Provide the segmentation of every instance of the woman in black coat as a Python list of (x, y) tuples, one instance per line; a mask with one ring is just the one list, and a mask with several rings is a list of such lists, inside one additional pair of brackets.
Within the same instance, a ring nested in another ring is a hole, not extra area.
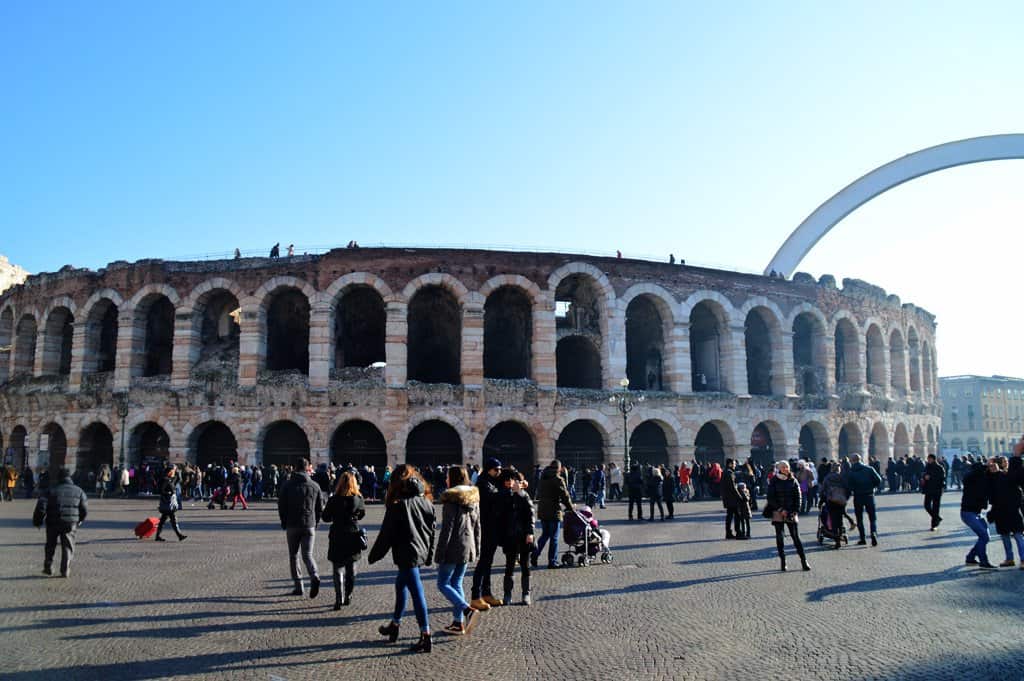
[(992, 508), (989, 513), (989, 520), (994, 522), (1002, 541), (1007, 559), (1001, 563), (999, 567), (1011, 567), (1015, 565), (1014, 556), (1011, 541), (1011, 535), (1017, 545), (1018, 554), (1021, 559), (1021, 569), (1024, 569), (1024, 517), (1021, 512), (1022, 495), (1021, 484), (1022, 468), (1009, 472), (1007, 457), (997, 456), (990, 460), (988, 466), (990, 478), (990, 499)]
[(182, 534), (176, 519), (176, 511), (179, 509), (175, 486), (175, 474), (176, 468), (167, 468), (166, 475), (160, 483), (158, 489), (160, 497), (159, 508), (161, 515), (155, 538), (155, 541), (166, 541), (161, 536), (166, 521), (170, 520), (171, 526), (180, 541), (184, 541), (188, 536)]
[(323, 522), (332, 523), (329, 534), (328, 558), (333, 565), (333, 578), (336, 597), (334, 611), (351, 604), (351, 595), (354, 589), (355, 565), (365, 548), (365, 534), (359, 526), (359, 520), (365, 517), (365, 506), (355, 476), (349, 472), (340, 474), (334, 494), (328, 501), (322, 515)]
[(766, 495), (766, 511), (772, 509), (772, 523), (775, 529), (777, 549), (780, 560), (780, 570), (787, 571), (784, 548), (783, 528), (788, 528), (795, 549), (799, 557), (804, 571), (810, 570), (798, 532), (798, 514), (801, 502), (801, 494), (799, 485), (792, 475), (787, 461), (780, 461), (777, 465), (776, 473), (769, 483)]
[(404, 613), (407, 592), (411, 597), (421, 633), (420, 639), (412, 648), (413, 652), (431, 652), (432, 647), (427, 605), (420, 576), (420, 566), (430, 566), (433, 558), (435, 539), (435, 513), (428, 487), (417, 469), (409, 464), (397, 466), (391, 477), (385, 500), (385, 513), (381, 528), (368, 557), (371, 564), (381, 560), (390, 550), (394, 562), (398, 569), (395, 585), (396, 598), (394, 614), (389, 624), (379, 627), (379, 633), (393, 642), (398, 638), (400, 621)]

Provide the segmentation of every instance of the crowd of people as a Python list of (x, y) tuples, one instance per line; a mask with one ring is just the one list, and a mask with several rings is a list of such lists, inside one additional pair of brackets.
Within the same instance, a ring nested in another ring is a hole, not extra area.
[[(437, 563), (437, 589), (451, 604), (452, 621), (443, 631), (456, 636), (470, 633), (483, 612), (513, 603), (518, 569), (520, 605), (531, 605), (531, 574), (547, 547), (546, 567), (558, 570), (559, 535), (563, 519), (581, 497), (591, 506), (626, 497), (629, 519), (643, 520), (643, 501), (648, 503), (648, 520), (673, 518), (675, 501), (696, 498), (705, 483), (709, 494), (720, 499), (725, 511), (725, 539), (750, 539), (752, 514), (763, 504), (762, 515), (773, 524), (781, 570), (787, 571), (786, 535), (805, 572), (811, 570), (799, 533), (799, 516), (815, 510), (837, 549), (843, 545), (844, 520), (858, 529), (860, 545), (879, 545), (874, 495), (889, 483), (889, 492), (904, 491), (907, 483), (923, 494), (931, 531), (941, 525), (941, 495), (951, 483), (962, 487), (961, 519), (978, 537), (964, 561), (984, 569), (1015, 566), (1013, 546), (1024, 570), (1024, 437), (1010, 456), (958, 458), (950, 465), (931, 454), (918, 466), (913, 456), (901, 462), (901, 472), (881, 474), (877, 461), (862, 462), (859, 453), (837, 461), (780, 461), (767, 470), (753, 462), (691, 463), (675, 467), (633, 464), (625, 475), (614, 463), (575, 471), (556, 460), (525, 475), (491, 457), (479, 468), (454, 465), (418, 468), (407, 463), (378, 473), (370, 466), (318, 466), (302, 458), (295, 467), (219, 465), (205, 467), (167, 465), (153, 475), (161, 516), (155, 539), (163, 542), (162, 531), (168, 522), (180, 541), (186, 540), (176, 518), (184, 494), (246, 506), (246, 495), (276, 497), (282, 529), (286, 536), (294, 595), (317, 598), (321, 582), (313, 551), (318, 524), (330, 523), (328, 555), (333, 574), (336, 611), (350, 604), (357, 583), (356, 566), (366, 550), (371, 565), (390, 555), (397, 569), (393, 615), (378, 631), (391, 642), (396, 641), (407, 603), (411, 601), (420, 632), (412, 651), (431, 652), (432, 636), (420, 568)], [(46, 473), (35, 477), (40, 490), (32, 522), (47, 529), (43, 574), (51, 575), (57, 546), (61, 547), (60, 575), (69, 576), (75, 531), (87, 516), (87, 498), (67, 469), (60, 469), (52, 486)], [(362, 523), (367, 503), (379, 497), (384, 502), (384, 519), (372, 546)], [(1000, 534), (1007, 558), (998, 567), (988, 560), (989, 524)], [(500, 598), (496, 596), (491, 574), (498, 547), (506, 558)], [(119, 478), (128, 471), (100, 469), (95, 478), (120, 487)], [(465, 578), (473, 564), (469, 596), (464, 589)], [(310, 585), (307, 593), (302, 577), (300, 558)], [(852, 498), (856, 521), (846, 511)], [(0, 479), (8, 490), (7, 468)]]

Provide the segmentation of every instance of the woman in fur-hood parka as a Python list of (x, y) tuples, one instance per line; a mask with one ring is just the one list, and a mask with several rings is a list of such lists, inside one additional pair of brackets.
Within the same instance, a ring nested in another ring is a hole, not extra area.
[(479, 503), (480, 499), (479, 490), (473, 485), (458, 485), (447, 490), (441, 495), (442, 509), (442, 524), (436, 548), (435, 561), (438, 565), (449, 563), (473, 563), (479, 555), (481, 536)]

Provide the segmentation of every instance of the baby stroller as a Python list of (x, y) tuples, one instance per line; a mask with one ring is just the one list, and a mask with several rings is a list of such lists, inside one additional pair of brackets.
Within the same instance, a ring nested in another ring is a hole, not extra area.
[(817, 540), (819, 545), (824, 545), (825, 538), (845, 545), (849, 542), (842, 516), (840, 517), (839, 528), (832, 528), (832, 519), (829, 510), (830, 503), (825, 503), (821, 505), (818, 517)]
[(212, 493), (210, 500), (207, 506), (208, 510), (213, 510), (218, 503), (221, 510), (225, 510), (227, 508), (228, 494), (228, 487), (224, 486), (216, 488)]
[(588, 506), (582, 506), (566, 514), (563, 525), (563, 539), (567, 546), (567, 550), (562, 557), (562, 564), (567, 567), (575, 565), (579, 567), (587, 566), (599, 555), (602, 563), (612, 563), (612, 555), (609, 547), (610, 537), (609, 532), (600, 528), (599, 523)]

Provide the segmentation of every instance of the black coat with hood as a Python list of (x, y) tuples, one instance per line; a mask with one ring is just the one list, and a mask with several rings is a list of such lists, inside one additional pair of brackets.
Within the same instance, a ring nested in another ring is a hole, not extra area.
[(961, 511), (979, 514), (989, 505), (989, 481), (985, 465), (981, 463), (976, 463), (971, 466), (969, 472), (962, 478), (962, 485), (963, 489), (961, 503)]
[(433, 505), (424, 495), (424, 484), (418, 479), (413, 477), (403, 481), (400, 497), (387, 504), (381, 528), (368, 557), (368, 562), (372, 564), (382, 559), (390, 550), (395, 566), (404, 569), (431, 565), (435, 546), (435, 513)]
[(57, 484), (42, 492), (38, 499), (33, 515), (33, 524), (38, 527), (44, 524), (48, 527), (67, 532), (74, 530), (79, 524), (85, 520), (88, 513), (87, 497), (84, 491), (73, 483), (69, 473), (63, 470)]
[(558, 470), (549, 466), (542, 471), (539, 484), (537, 489), (536, 506), (537, 515), (541, 521), (563, 521), (563, 509), (572, 510), (572, 501), (568, 493), (566, 485), (562, 477), (558, 475)]
[(481, 528), (479, 505), (479, 491), (477, 487), (468, 485), (459, 485), (448, 489), (441, 495), (442, 509), (442, 522), (435, 552), (435, 561), (438, 565), (447, 564), (466, 564), (475, 561), (480, 554)]
[(355, 562), (359, 560), (363, 549), (359, 521), (365, 517), (365, 503), (360, 495), (334, 495), (328, 501), (323, 511), (322, 520), (331, 524), (329, 535), (328, 560), (335, 563)]

